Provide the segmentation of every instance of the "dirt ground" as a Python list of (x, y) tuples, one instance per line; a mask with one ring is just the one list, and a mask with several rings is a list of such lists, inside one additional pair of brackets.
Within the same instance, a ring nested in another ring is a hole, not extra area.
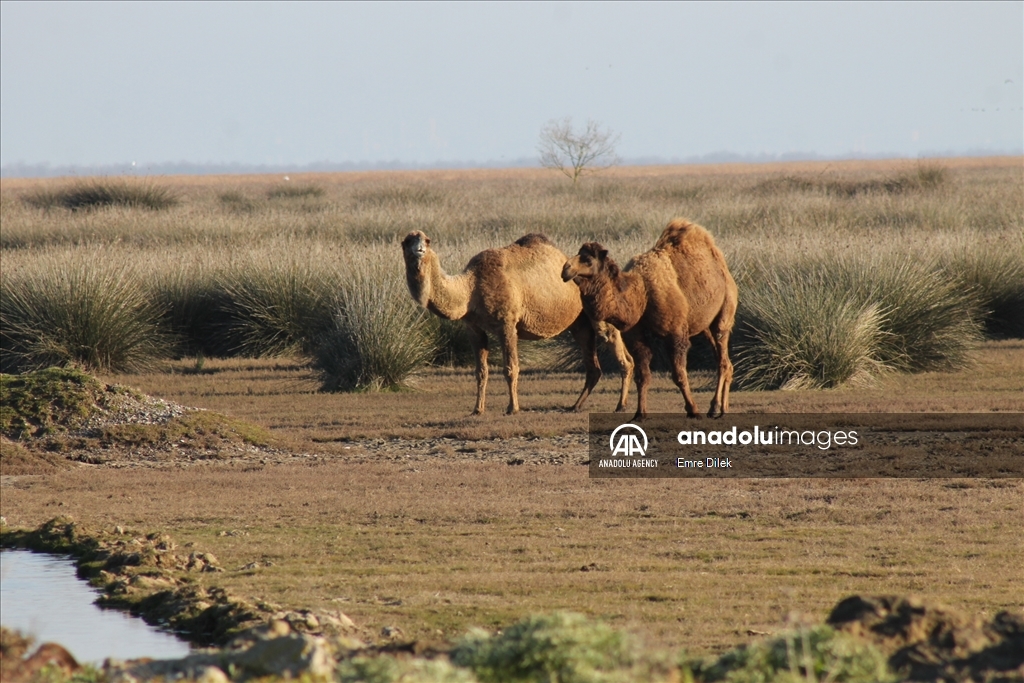
[[(104, 465), (77, 464), (41, 475), (4, 476), (0, 512), (11, 526), (33, 526), (64, 513), (87, 525), (162, 532), (216, 555), (227, 572), (203, 575), (202, 581), (289, 608), (341, 609), (371, 638), (390, 625), (410, 638), (454, 638), (473, 625), (499, 629), (529, 613), (569, 608), (635, 629), (655, 645), (684, 646), (695, 654), (718, 652), (749, 639), (748, 632), (776, 632), (795, 616), (821, 621), (839, 600), (852, 594), (911, 594), (983, 617), (1022, 607), (1024, 484), (1019, 480), (590, 480), (585, 465), (585, 416), (565, 412), (583, 383), (580, 375), (525, 374), (520, 386), (523, 415), (470, 417), (475, 387), (468, 369), (436, 369), (421, 377), (415, 390), (399, 393), (319, 395), (313, 374), (297, 360), (234, 360), (207, 360), (201, 371), (188, 359), (151, 374), (103, 378), (178, 403), (214, 410), (266, 427), (275, 438), (274, 446), (199, 460), (181, 450), (157, 456), (141, 452), (110, 453)], [(874, 387), (849, 390), (733, 393), (734, 412), (911, 412), (1024, 411), (1024, 341), (985, 343), (969, 371), (892, 377)], [(652, 396), (653, 410), (678, 411), (682, 401), (668, 378), (658, 376)], [(618, 377), (608, 372), (588, 408), (605, 411), (614, 407)], [(504, 382), (496, 372), (489, 405), (503, 406)], [(699, 377), (698, 402), (707, 405), (711, 377)]]

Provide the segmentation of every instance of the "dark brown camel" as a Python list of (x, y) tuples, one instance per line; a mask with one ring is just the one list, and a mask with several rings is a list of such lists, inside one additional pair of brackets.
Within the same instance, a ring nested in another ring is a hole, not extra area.
[(653, 248), (637, 257), (622, 271), (598, 242), (583, 244), (576, 256), (566, 262), (562, 271), (562, 280), (573, 280), (579, 286), (585, 311), (592, 320), (606, 322), (619, 329), (635, 361), (638, 407), (634, 420), (647, 416), (647, 391), (650, 381), (651, 343), (654, 337), (668, 340), (673, 360), (673, 378), (683, 395), (688, 416), (698, 417), (698, 409), (691, 392), (686, 369), (686, 359), (691, 337), (704, 332), (718, 356), (718, 385), (707, 416), (719, 417), (728, 411), (733, 367), (728, 355), (728, 341), (733, 327), (739, 293), (721, 252), (704, 227), (676, 218), (667, 227)]

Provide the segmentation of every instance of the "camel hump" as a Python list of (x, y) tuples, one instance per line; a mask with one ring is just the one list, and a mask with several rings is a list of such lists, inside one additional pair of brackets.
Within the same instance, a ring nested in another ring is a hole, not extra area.
[(553, 242), (545, 235), (537, 233), (530, 233), (516, 240), (514, 244), (525, 248), (529, 248), (541, 245), (555, 246)]
[(654, 249), (679, 248), (686, 242), (697, 239), (708, 240), (712, 238), (705, 228), (688, 220), (681, 218), (676, 218), (670, 222), (655, 245)]

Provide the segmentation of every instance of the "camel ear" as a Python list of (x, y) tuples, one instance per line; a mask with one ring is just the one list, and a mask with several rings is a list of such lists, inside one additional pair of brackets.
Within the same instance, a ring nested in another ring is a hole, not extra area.
[(429, 237), (425, 237), (424, 241), (426, 246), (429, 246), (431, 242), (431, 241)]
[(599, 260), (604, 261), (608, 258), (608, 250), (606, 249), (602, 249), (600, 250), (599, 250), (597, 255), (599, 259)]

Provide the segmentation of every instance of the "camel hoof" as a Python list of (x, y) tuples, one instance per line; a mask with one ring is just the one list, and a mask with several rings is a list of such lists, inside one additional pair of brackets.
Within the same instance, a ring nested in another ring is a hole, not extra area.
[(626, 405), (621, 405), (616, 408), (614, 412), (617, 413), (622, 413), (626, 412)]
[(703, 416), (700, 414), (695, 412), (693, 413), (687, 413), (687, 417), (690, 419), (701, 419)]

